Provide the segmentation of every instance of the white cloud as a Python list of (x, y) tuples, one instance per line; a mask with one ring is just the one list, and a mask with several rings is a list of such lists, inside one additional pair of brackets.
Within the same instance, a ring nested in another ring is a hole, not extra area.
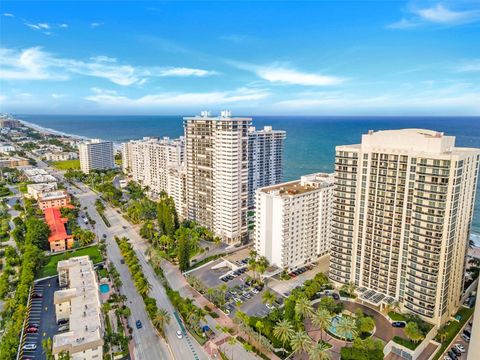
[(66, 97), (66, 95), (64, 94), (53, 93), (52, 92), (51, 97), (55, 99), (60, 99)]
[(480, 59), (476, 59), (466, 62), (465, 62), (458, 66), (455, 70), (459, 72), (480, 72)]
[(38, 23), (37, 25), (39, 28), (47, 30), (50, 29), (50, 25), (47, 23)]
[(88, 61), (56, 57), (49, 53), (44, 51), (39, 47), (35, 47), (19, 51), (4, 48), (0, 48), (0, 78), (11, 80), (64, 80), (69, 78), (73, 74), (88, 76), (106, 79), (118, 85), (126, 86), (145, 83), (146, 79), (152, 77), (191, 76), (200, 77), (217, 74), (213, 71), (178, 67), (167, 67), (163, 68), (159, 67), (150, 68), (146, 67), (137, 67), (127, 64), (120, 64), (116, 58), (105, 56), (98, 56), (90, 58)]
[(92, 22), (91, 24), (90, 22), (90, 27), (93, 28), (97, 28), (103, 25), (103, 22)]
[(445, 25), (452, 26), (470, 23), (480, 20), (480, 9), (464, 10), (453, 10), (448, 8), (442, 4), (439, 3), (435, 5), (427, 8), (410, 8), (410, 18), (404, 18), (397, 22), (387, 25), (387, 28), (396, 29), (407, 29), (423, 25), (430, 24)]
[(70, 26), (68, 24), (64, 23), (63, 23), (58, 26), (61, 28), (67, 28)]
[(327, 86), (338, 85), (346, 81), (347, 79), (335, 76), (326, 75), (315, 73), (311, 73), (303, 72), (287, 67), (287, 65), (276, 63), (267, 66), (263, 66), (241, 63), (231, 61), (227, 61), (228, 63), (241, 69), (253, 72), (262, 79), (272, 83), (288, 84), (310, 86)]
[(115, 91), (93, 88), (94, 95), (88, 96), (85, 99), (99, 104), (103, 106), (144, 107), (155, 107), (186, 106), (211, 106), (232, 104), (242, 102), (250, 102), (263, 99), (271, 94), (266, 90), (242, 88), (231, 91), (225, 91), (177, 93), (169, 92), (147, 95), (137, 98), (130, 98), (122, 95), (118, 95)]
[(16, 17), (11, 13), (3, 13), (3, 16), (8, 17)]

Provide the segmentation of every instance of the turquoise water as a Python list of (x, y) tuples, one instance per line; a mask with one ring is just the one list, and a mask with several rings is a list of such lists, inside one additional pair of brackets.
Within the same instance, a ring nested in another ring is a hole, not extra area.
[[(337, 325), (341, 318), (341, 316), (339, 315), (337, 315), (333, 317), (331, 321), (331, 325), (328, 330), (331, 333), (340, 338), (343, 338), (343, 336), (341, 336), (337, 333), (336, 328)], [(353, 337), (351, 333), (347, 333), (346, 336), (347, 340), (349, 340), (349, 341), (353, 339)]]
[[(305, 174), (321, 171), (333, 171), (335, 147), (337, 145), (359, 143), (362, 135), (371, 129), (376, 130), (406, 128), (424, 128), (444, 132), (449, 135), (456, 136), (456, 146), (475, 147), (480, 147), (480, 117), (323, 117), (287, 116), (283, 117), (261, 116), (253, 116), (253, 124), (258, 128), (268, 125), (288, 131), (285, 146), (284, 181), (296, 179)], [(21, 119), (34, 123), (43, 127), (66, 133), (89, 137), (98, 137), (118, 142), (149, 136), (165, 136), (176, 137), (183, 134), (183, 124), (181, 116), (110, 116), (60, 115), (16, 115)], [(480, 193), (476, 201), (476, 210), (474, 214), (473, 228), (474, 232), (480, 233)]]
[(110, 289), (109, 284), (102, 284), (98, 287), (100, 288), (100, 292), (103, 294), (104, 294), (108, 293)]

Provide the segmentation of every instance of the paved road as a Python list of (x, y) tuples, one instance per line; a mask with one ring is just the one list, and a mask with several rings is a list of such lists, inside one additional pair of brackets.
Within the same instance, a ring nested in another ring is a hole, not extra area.
[[(120, 264), (121, 255), (118, 247), (114, 239), (114, 235), (125, 236), (130, 239), (133, 247), (137, 255), (144, 274), (152, 287), (149, 295), (157, 300), (157, 305), (167, 310), (172, 316), (172, 322), (165, 330), (167, 340), (176, 359), (208, 359), (203, 349), (193, 340), (190, 345), (185, 339), (178, 339), (175, 332), (180, 329), (173, 315), (174, 309), (169, 300), (163, 287), (157, 278), (152, 268), (148, 263), (145, 254), (147, 246), (138, 234), (124, 218), (114, 210), (108, 207), (105, 213), (112, 227), (107, 228), (95, 210), (94, 203), (98, 196), (82, 184), (75, 184), (84, 191), (76, 194), (83, 206), (87, 206), (89, 214), (96, 222), (98, 234), (107, 234), (108, 257), (119, 271), (124, 269), (130, 280), (130, 274), (126, 265)], [(140, 356), (136, 356), (137, 359), (166, 359), (165, 345), (163, 356), (152, 354), (152, 349), (159, 341), (144, 309), (143, 299), (138, 294), (131, 280), (126, 283), (122, 277), (124, 291), (129, 299), (132, 310), (132, 322), (140, 319), (144, 325), (143, 329), (134, 331), (134, 334), (140, 332), (135, 340), (136, 352), (138, 347)], [(127, 289), (131, 285), (132, 289)]]

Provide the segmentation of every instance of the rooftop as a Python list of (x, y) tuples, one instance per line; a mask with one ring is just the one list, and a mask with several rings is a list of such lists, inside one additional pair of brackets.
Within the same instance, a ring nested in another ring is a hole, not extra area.
[(226, 110), (222, 110), (219, 116), (211, 116), (211, 113), (208, 111), (203, 111), (198, 115), (191, 117), (184, 117), (184, 120), (240, 120), (247, 120), (251, 122), (252, 118), (246, 117), (232, 117), (232, 115), (231, 111)]
[(272, 186), (270, 186), (259, 189), (259, 191), (269, 194), (276, 195), (287, 196), (291, 196), (298, 195), (310, 192), (316, 190), (332, 186), (334, 185), (334, 173), (315, 173), (308, 175), (302, 176), (300, 180), (290, 182), (282, 183)]
[(44, 210), (45, 220), (49, 227), (51, 232), (48, 241), (51, 242), (60, 240), (64, 240), (73, 237), (67, 233), (66, 224), (69, 220), (61, 217), (61, 213), (59, 209), (55, 208), (48, 208)]
[(54, 191), (46, 192), (40, 195), (39, 196), (39, 200), (44, 201), (54, 200), (58, 199), (69, 198), (69, 195), (67, 191), (63, 190), (58, 190), (60, 191)]

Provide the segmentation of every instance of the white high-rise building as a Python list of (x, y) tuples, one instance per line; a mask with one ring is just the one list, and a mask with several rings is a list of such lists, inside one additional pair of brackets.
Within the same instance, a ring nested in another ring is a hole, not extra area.
[(339, 285), (348, 282), (355, 282), (360, 299), (380, 307), (398, 300), (403, 310), (409, 311), (436, 325), (444, 323), (458, 308), (463, 288), (466, 257), (475, 196), (480, 154), (480, 149), (455, 147), (455, 138), (435, 131), (415, 129), (405, 129), (373, 132), (363, 135), (361, 144), (336, 147), (336, 182), (332, 226), (330, 278)]
[(286, 132), (282, 130), (273, 130), (271, 126), (266, 126), (261, 130), (256, 130), (255, 127), (250, 127), (248, 131), (248, 138), (249, 142), (248, 149), (249, 156), (248, 191), (248, 205), (250, 209), (255, 208), (255, 191), (259, 188), (277, 184), (282, 181), (283, 167), (284, 141), (286, 137)]
[(92, 140), (83, 142), (78, 144), (79, 151), (80, 167), (83, 172), (88, 174), (92, 170), (106, 170), (113, 169), (115, 166), (114, 160), (113, 143), (109, 141), (102, 141), (98, 139), (94, 139)]
[(132, 158), (133, 152), (132, 148), (133, 146), (133, 141), (128, 141), (130, 142), (122, 143), (121, 145), (122, 165), (122, 171), (126, 174), (127, 174), (131, 173), (133, 164)]
[(168, 189), (168, 168), (171, 166), (181, 166), (184, 161), (184, 144), (183, 137), (176, 139), (171, 139), (167, 137), (162, 139), (146, 137), (141, 140), (133, 140), (127, 143), (122, 144), (122, 158), (126, 159), (124, 170), (128, 169), (132, 176), (133, 180), (144, 186), (148, 186), (151, 190), (157, 194)]
[(248, 166), (248, 128), (251, 123), (251, 118), (232, 117), (229, 111), (222, 111), (221, 116), (213, 117), (207, 112), (203, 112), (200, 116), (184, 117), (186, 160), (187, 217), (210, 229), (226, 243), (238, 243), (248, 238), (247, 226)]
[(329, 253), (330, 246), (331, 224), (334, 184), (334, 174), (317, 173), (309, 175), (302, 176), (300, 180), (283, 183), (277, 185), (261, 188), (256, 191), (256, 210), (255, 249), (259, 255), (266, 257), (271, 264), (290, 270), (310, 264), (319, 258)]

